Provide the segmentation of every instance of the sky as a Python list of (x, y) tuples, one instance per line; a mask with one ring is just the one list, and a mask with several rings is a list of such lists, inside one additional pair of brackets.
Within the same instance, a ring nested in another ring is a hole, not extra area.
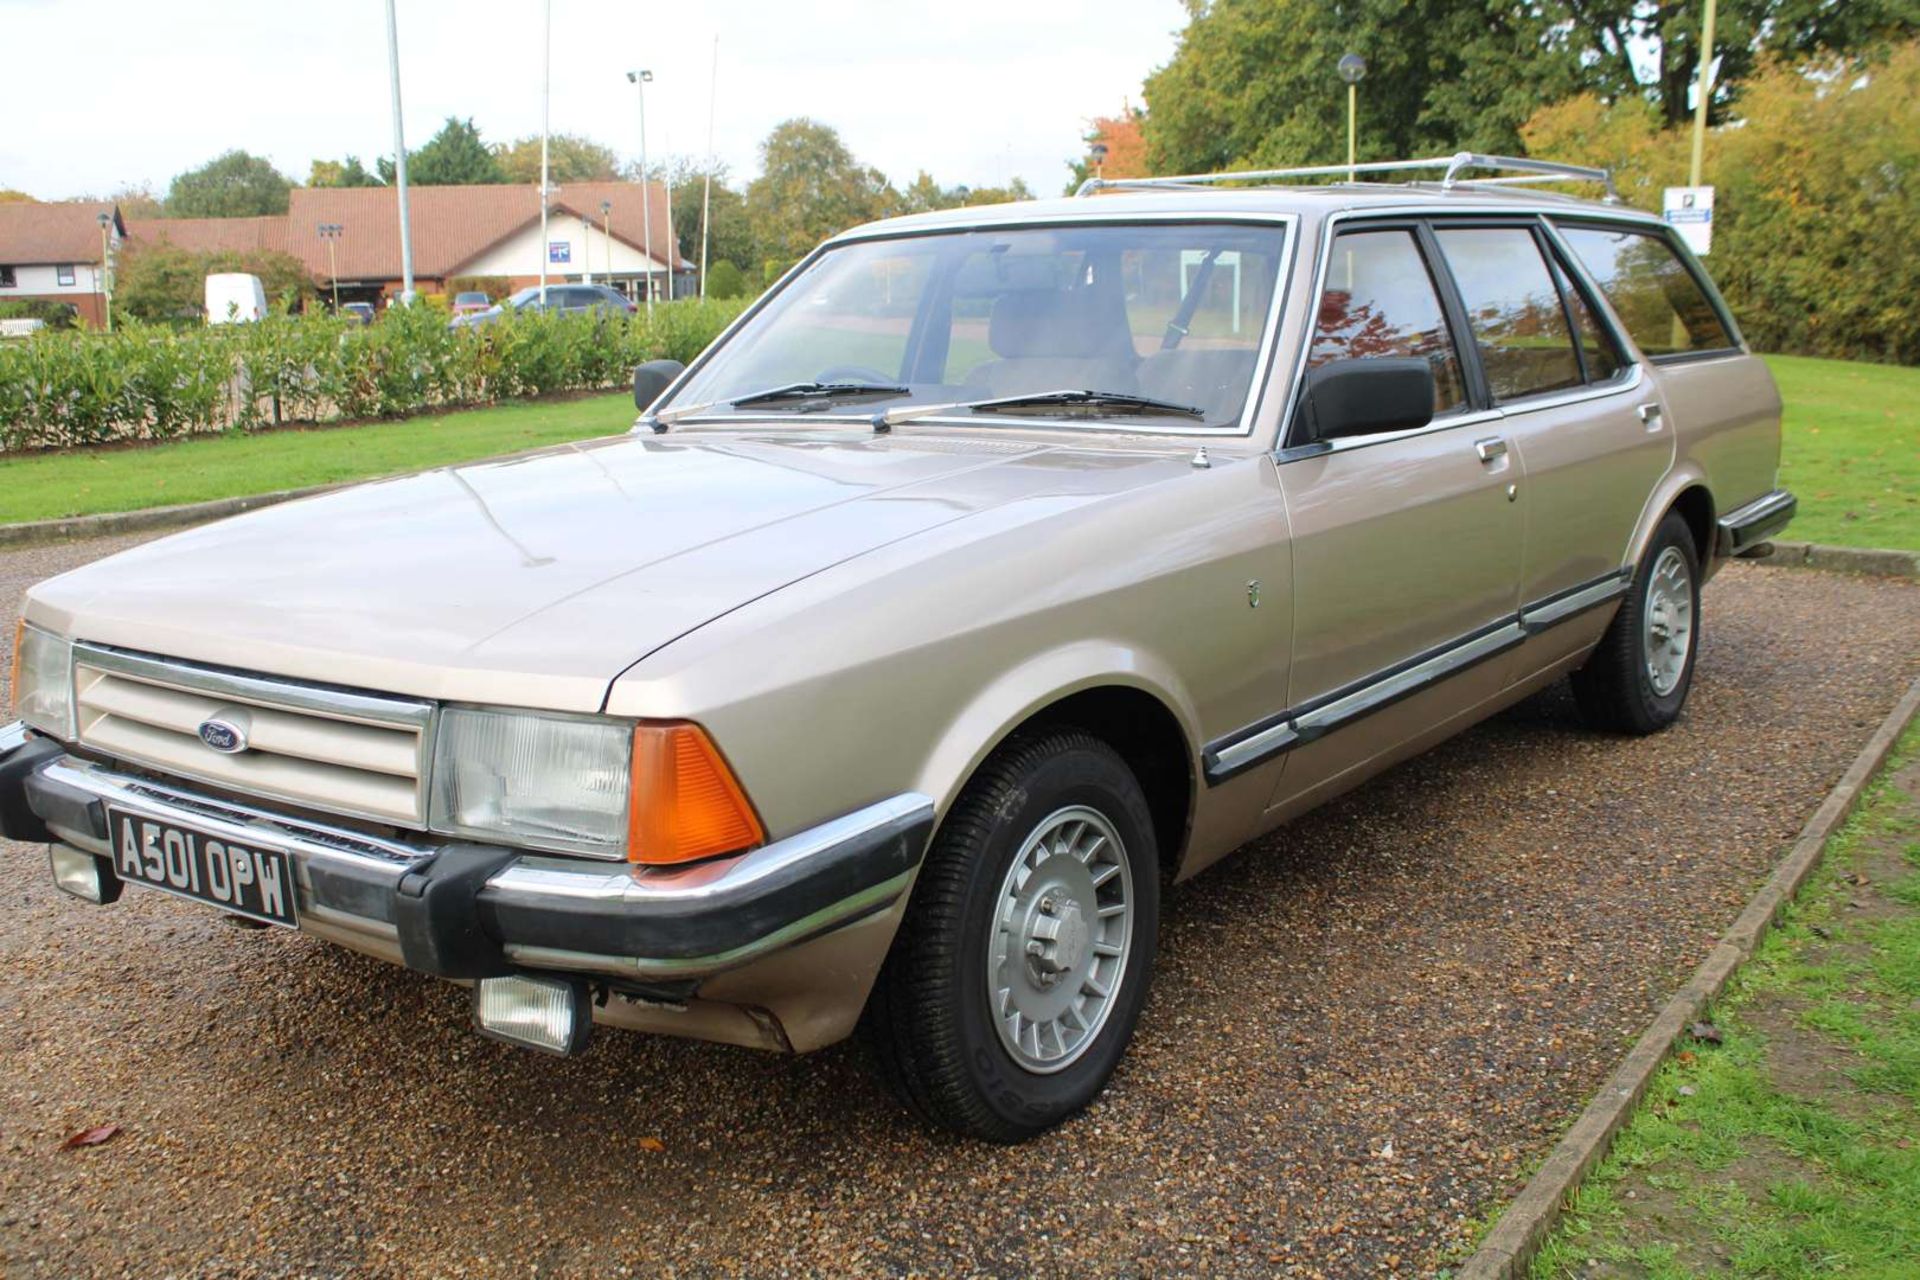
[[(1170, 58), (1185, 12), (1179, 0), (793, 0), (783, 4), (738, 0), (553, 0), (551, 130), (592, 136), (629, 158), (639, 151), (638, 102), (625, 72), (643, 66), (656, 74), (645, 101), (649, 160), (706, 153), (710, 73), (719, 37), (713, 150), (740, 181), (758, 172), (757, 145), (779, 120), (806, 115), (836, 127), (857, 157), (904, 184), (922, 167), (944, 185), (995, 186), (1020, 176), (1040, 195), (1061, 191), (1089, 118), (1140, 100), (1141, 79)], [(0, 50), (6, 50), (7, 124), (0, 128), (0, 185), (52, 200), (146, 184), (163, 196), (170, 177), (233, 147), (268, 156), (287, 175), (304, 182), (312, 159), (392, 154), (384, 0), (0, 0)], [(472, 118), (488, 141), (504, 141), (541, 131), (543, 0), (396, 0), (406, 141), (416, 149), (451, 115)]]

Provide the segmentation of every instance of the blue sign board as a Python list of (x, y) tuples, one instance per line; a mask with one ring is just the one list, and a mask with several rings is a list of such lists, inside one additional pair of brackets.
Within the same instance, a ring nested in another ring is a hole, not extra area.
[(571, 241), (551, 241), (548, 246), (549, 264), (571, 264)]

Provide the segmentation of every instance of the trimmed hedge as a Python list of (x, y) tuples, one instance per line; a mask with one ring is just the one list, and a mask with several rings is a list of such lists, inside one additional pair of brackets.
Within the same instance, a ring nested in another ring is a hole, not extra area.
[(427, 308), (392, 309), (370, 327), (336, 316), (277, 317), (255, 324), (183, 330), (127, 323), (112, 334), (41, 332), (25, 340), (0, 343), (0, 449), (11, 451), (171, 438), (195, 432), (257, 428), (279, 422), (318, 422), (389, 417), (568, 390), (608, 388), (626, 383), (633, 365), (659, 357), (690, 361), (739, 313), (739, 303), (682, 301), (634, 316), (517, 314), (483, 326), (449, 330), (443, 316)]

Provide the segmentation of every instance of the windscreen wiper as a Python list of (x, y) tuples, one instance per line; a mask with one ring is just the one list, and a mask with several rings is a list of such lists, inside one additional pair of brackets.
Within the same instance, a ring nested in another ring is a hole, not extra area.
[(903, 385), (878, 383), (801, 381), (778, 386), (721, 401), (717, 400), (670, 407), (645, 416), (641, 422), (659, 433), (680, 420), (702, 414), (722, 406), (737, 408), (745, 406), (772, 404), (787, 400), (800, 400), (810, 407), (825, 407), (828, 401), (851, 396), (911, 394), (911, 388)]
[(1205, 409), (1123, 392), (1063, 389), (977, 401), (929, 405), (903, 405), (874, 414), (873, 424), (878, 431), (903, 422), (965, 410), (977, 413), (1011, 413), (1027, 410), (1063, 409), (1068, 410), (1088, 409), (1147, 415), (1174, 415), (1204, 419)]
[(911, 388), (905, 385), (861, 382), (837, 382), (803, 381), (783, 385), (729, 399), (726, 403), (735, 408), (793, 400), (824, 400), (859, 395), (910, 394)]

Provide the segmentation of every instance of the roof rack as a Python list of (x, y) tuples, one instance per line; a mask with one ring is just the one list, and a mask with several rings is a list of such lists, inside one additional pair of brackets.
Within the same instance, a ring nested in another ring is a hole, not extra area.
[(1488, 155), (1463, 151), (1449, 156), (1422, 159), (1313, 166), (1280, 169), (1136, 178), (1089, 178), (1076, 190), (1076, 196), (1087, 197), (1103, 190), (1164, 188), (1242, 182), (1280, 186), (1290, 179), (1345, 176), (1351, 181), (1356, 175), (1442, 170), (1440, 185), (1448, 190), (1461, 181), (1461, 173), (1471, 170), (1493, 171), (1497, 176), (1472, 180), (1476, 185), (1506, 185), (1573, 180), (1602, 183), (1607, 203), (1616, 203), (1619, 199), (1610, 170), (1529, 158)]

